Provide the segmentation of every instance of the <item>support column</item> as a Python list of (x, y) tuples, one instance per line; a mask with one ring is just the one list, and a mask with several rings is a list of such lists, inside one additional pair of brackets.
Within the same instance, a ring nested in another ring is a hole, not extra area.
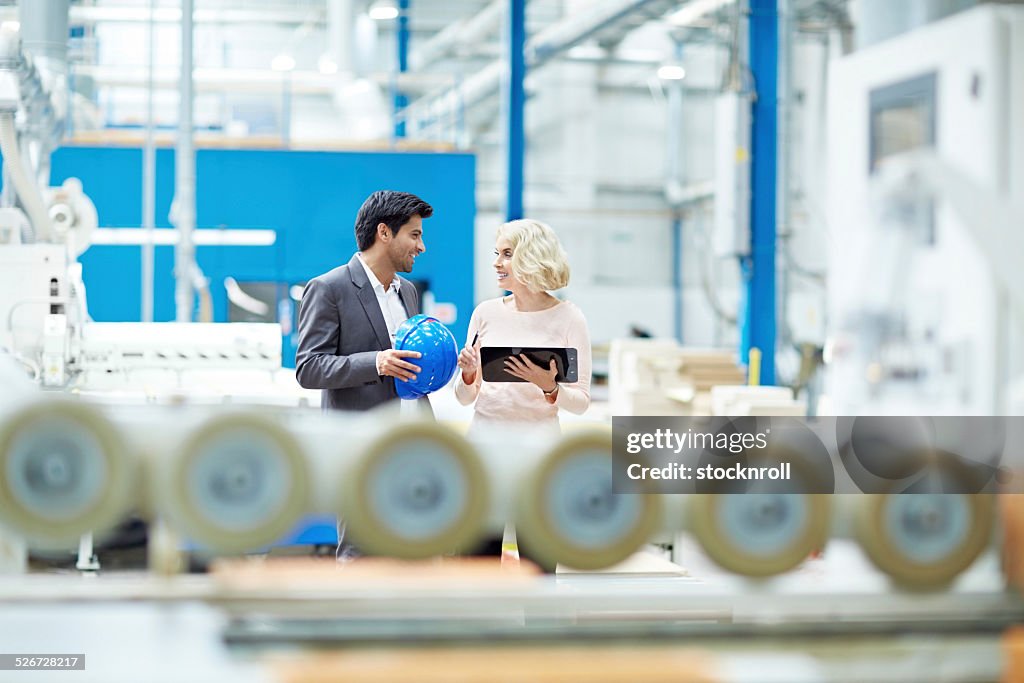
[(154, 114), (155, 25), (154, 16), (157, 0), (150, 0), (147, 27), (148, 56), (147, 61), (146, 123), (142, 170), (142, 215), (141, 226), (145, 231), (145, 241), (141, 248), (141, 307), (140, 322), (153, 323), (154, 294), (155, 222), (156, 149), (154, 133), (155, 123)]
[[(673, 303), (673, 336), (681, 345), (683, 342), (683, 293), (684, 289), (683, 268), (683, 213), (680, 199), (680, 195), (685, 182), (685, 169), (683, 80), (668, 81), (668, 127), (666, 196), (672, 209), (673, 215), (671, 226)], [(681, 36), (675, 36), (674, 58), (682, 66), (684, 48)]]
[(525, 14), (526, 0), (509, 0), (509, 11), (507, 25), (508, 62), (509, 66), (505, 102), (507, 173), (506, 202), (505, 206), (506, 220), (515, 220), (523, 217), (524, 156), (525, 152), (525, 125), (524, 120), (525, 98), (524, 82), (526, 70), (524, 51), (526, 37)]
[[(404, 116), (404, 111), (408, 104), (408, 98), (401, 90), (400, 77), (408, 71), (408, 48), (410, 32), (409, 25), (409, 10), (410, 0), (399, 0), (398, 5), (399, 14), (397, 20), (396, 42), (397, 46), (397, 74), (394, 85), (393, 106), (395, 120), (394, 131), (394, 138), (404, 138), (406, 134), (406, 123)], [(404, 118), (399, 119), (399, 114)]]
[(175, 226), (178, 232), (178, 241), (175, 249), (176, 307), (176, 322), (192, 322), (195, 292), (192, 279), (195, 262), (195, 251), (193, 236), (196, 221), (195, 190), (195, 158), (193, 144), (193, 0), (183, 0), (181, 24), (181, 66), (179, 128), (176, 155), (176, 173), (175, 196), (173, 210)]
[(750, 0), (749, 35), (750, 54), (749, 61), (756, 91), (752, 115), (751, 220), (751, 254), (742, 267), (746, 287), (741, 332), (741, 362), (748, 362), (751, 348), (757, 348), (761, 354), (760, 381), (764, 384), (775, 384), (776, 308), (776, 265), (777, 137), (778, 23), (777, 0)]

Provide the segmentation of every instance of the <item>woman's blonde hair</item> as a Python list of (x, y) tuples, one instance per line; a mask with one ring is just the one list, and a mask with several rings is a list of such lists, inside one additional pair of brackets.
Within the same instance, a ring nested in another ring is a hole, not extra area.
[(554, 231), (544, 223), (529, 219), (520, 219), (503, 224), (497, 231), (497, 236), (508, 240), (513, 250), (511, 264), (513, 276), (532, 291), (551, 291), (561, 289), (569, 284), (570, 270), (567, 256)]

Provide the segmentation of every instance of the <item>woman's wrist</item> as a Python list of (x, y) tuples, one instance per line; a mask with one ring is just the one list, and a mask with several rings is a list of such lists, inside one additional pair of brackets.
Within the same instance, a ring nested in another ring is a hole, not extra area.
[(476, 370), (471, 373), (467, 373), (464, 369), (462, 372), (462, 379), (465, 384), (469, 385), (474, 383), (476, 378)]

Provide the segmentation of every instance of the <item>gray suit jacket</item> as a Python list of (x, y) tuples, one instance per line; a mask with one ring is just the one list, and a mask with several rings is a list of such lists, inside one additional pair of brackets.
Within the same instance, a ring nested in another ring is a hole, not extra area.
[[(302, 388), (322, 389), (322, 406), (324, 410), (368, 410), (388, 401), (398, 399), (393, 377), (382, 377), (377, 374), (376, 357), (378, 352), (392, 347), (390, 338), (377, 297), (356, 254), (348, 263), (311, 280), (306, 286), (299, 308), (298, 332), (299, 337), (296, 355), (296, 377)], [(407, 314), (411, 316), (419, 313), (419, 297), (414, 285), (401, 277), (399, 294)], [(421, 410), (430, 412), (429, 401), (424, 397), (419, 402)]]

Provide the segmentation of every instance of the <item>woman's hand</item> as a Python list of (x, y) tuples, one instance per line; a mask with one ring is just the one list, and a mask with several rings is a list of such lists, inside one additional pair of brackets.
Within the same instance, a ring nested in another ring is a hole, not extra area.
[(547, 394), (558, 388), (555, 379), (557, 372), (556, 360), (551, 358), (548, 370), (535, 364), (523, 353), (518, 356), (509, 356), (505, 362), (505, 370), (514, 376), (534, 384)]
[(479, 346), (467, 346), (463, 348), (458, 357), (458, 365), (462, 372), (463, 382), (468, 385), (475, 382), (477, 373), (479, 369)]

